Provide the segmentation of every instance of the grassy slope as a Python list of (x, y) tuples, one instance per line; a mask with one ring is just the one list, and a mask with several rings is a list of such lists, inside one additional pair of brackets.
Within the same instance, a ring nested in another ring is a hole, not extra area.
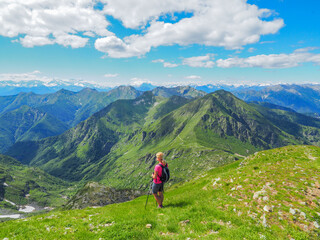
[(189, 99), (202, 97), (207, 94), (206, 93), (202, 91), (199, 91), (189, 86), (177, 86), (179, 87), (170, 88), (162, 87), (158, 87), (152, 90), (153, 94), (157, 96), (168, 97), (174, 96), (172, 95), (184, 97)]
[[(8, 156), (0, 155), (0, 201), (0, 206), (6, 203), (2, 202), (3, 198), (11, 201), (17, 204), (22, 204), (35, 203), (41, 206), (59, 206), (66, 201), (60, 196), (72, 193), (74, 192), (65, 190), (72, 185), (52, 176), (37, 168), (31, 167), (26, 167), (16, 160)], [(4, 183), (9, 185), (5, 187)], [(29, 194), (28, 198), (25, 197)]]
[(257, 109), (264, 117), (279, 127), (283, 131), (296, 136), (296, 138), (303, 141), (303, 138), (306, 144), (319, 145), (319, 139), (315, 136), (318, 136), (320, 132), (319, 127), (320, 129), (320, 122), (318, 119), (294, 112), (289, 112), (284, 110), (278, 109), (272, 109), (261, 106), (257, 104), (251, 103), (250, 105)]
[(35, 140), (60, 134), (67, 130), (68, 126), (51, 115), (37, 109), (24, 105), (24, 106), (6, 113), (0, 115), (0, 151), (3, 152), (16, 142), (21, 141), (31, 140)]
[(224, 91), (220, 91), (191, 102), (157, 120), (152, 125), (147, 125), (129, 141), (122, 139), (114, 145), (109, 154), (99, 163), (99, 167), (90, 171), (86, 179), (94, 179), (109, 185), (125, 188), (130, 187), (146, 187), (147, 178), (150, 174), (155, 163), (154, 154), (159, 151), (164, 151), (174, 175), (172, 182), (178, 182), (183, 179), (186, 171), (193, 177), (205, 170), (231, 162), (240, 157), (265, 148), (277, 147), (285, 145), (299, 143), (294, 137), (282, 131), (265, 118), (254, 108)]
[[(146, 211), (144, 208), (147, 196), (140, 197), (130, 202), (115, 204), (100, 208), (89, 208), (82, 210), (54, 212), (46, 215), (2, 223), (0, 227), (0, 238), (29, 239), (35, 238), (52, 239), (184, 239), (287, 239), (317, 239), (320, 233), (314, 226), (314, 222), (320, 222), (320, 218), (318, 214), (320, 195), (320, 148), (309, 146), (290, 146), (282, 148), (264, 151), (250, 156), (241, 162), (236, 162), (229, 165), (214, 169), (203, 175), (186, 183), (173, 186), (165, 192), (165, 209), (156, 209), (154, 201), (150, 195)], [(254, 200), (253, 194), (263, 189), (266, 191)], [(262, 209), (267, 205), (273, 208), (272, 212), (267, 212)], [(291, 208), (298, 212), (294, 215), (289, 212)], [(152, 229), (146, 228), (146, 224), (152, 224)], [(268, 196), (268, 200), (262, 198)], [(305, 213), (305, 217), (300, 212)]]

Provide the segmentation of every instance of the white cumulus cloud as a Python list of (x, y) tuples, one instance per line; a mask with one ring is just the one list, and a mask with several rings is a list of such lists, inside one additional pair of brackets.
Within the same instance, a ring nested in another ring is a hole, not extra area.
[(199, 5), (200, 1), (198, 0), (140, 0), (106, 0), (102, 1), (106, 4), (103, 11), (108, 15), (111, 15), (116, 18), (121, 20), (123, 24), (126, 28), (130, 28), (137, 29), (141, 27), (146, 25), (149, 21), (158, 19), (161, 16), (167, 13), (182, 12), (192, 12), (195, 5)]
[(43, 82), (49, 82), (53, 79), (46, 76), (42, 76), (40, 71), (36, 70), (32, 72), (20, 73), (4, 73), (0, 74), (0, 80), (1, 82), (6, 81), (10, 81), (20, 83), (18, 82), (24, 81), (29, 82), (27, 81), (32, 81), (37, 80)]
[(108, 53), (108, 56), (115, 58), (126, 58), (134, 56), (140, 56), (139, 52), (141, 52), (133, 46), (127, 45), (124, 41), (119, 38), (115, 36), (108, 36), (110, 37), (101, 38), (96, 40), (95, 43), (95, 48), (100, 51), (103, 52)]
[(152, 84), (152, 82), (150, 80), (136, 77), (134, 77), (129, 80), (131, 80), (130, 83), (131, 86), (141, 86), (143, 83)]
[(187, 58), (184, 58), (182, 62), (183, 65), (187, 65), (193, 67), (200, 67), (211, 68), (216, 64), (211, 60), (213, 60), (213, 56), (212, 54), (208, 54), (204, 56), (199, 56)]
[(294, 52), (307, 52), (319, 49), (319, 47), (307, 47), (305, 48), (300, 48), (295, 50)]
[(108, 36), (113, 34), (107, 30), (109, 24), (102, 12), (94, 9), (96, 1), (90, 0), (67, 0), (61, 1), (39, 0), (0, 0), (0, 35), (8, 37), (18, 37), (22, 35), (19, 39), (22, 45), (26, 47), (41, 46), (55, 43), (74, 48), (84, 47), (89, 39), (84, 37), (80, 34), (87, 35), (89, 31), (93, 35), (94, 33), (100, 36)]
[[(242, 0), (231, 0), (227, 1), (221, 0), (161, 0), (163, 1), (151, 0), (146, 1), (140, 0), (105, 0), (106, 4), (104, 10), (104, 12), (122, 21), (125, 27), (132, 28), (144, 28), (143, 34), (139, 35), (138, 34), (129, 36), (122, 39), (117, 38), (117, 44), (110, 44), (109, 41), (100, 41), (97, 47), (98, 50), (106, 53), (111, 57), (125, 57), (140, 56), (145, 54), (150, 51), (152, 47), (165, 46), (176, 44), (181, 45), (200, 44), (208, 46), (217, 46), (224, 47), (228, 49), (238, 49), (247, 44), (255, 43), (259, 41), (261, 35), (272, 34), (276, 33), (284, 24), (283, 19), (263, 20), (264, 17), (272, 15), (272, 11), (265, 9), (260, 9), (255, 5), (251, 5)], [(164, 22), (158, 18), (167, 14), (173, 14), (178, 12), (189, 12), (192, 16), (183, 18), (176, 22)]]
[(54, 41), (46, 37), (36, 36), (30, 36), (28, 35), (24, 37), (19, 39), (21, 44), (25, 47), (28, 47), (41, 46), (54, 44)]
[(189, 75), (191, 76), (187, 76), (184, 78), (189, 79), (201, 79), (201, 76), (193, 75)]
[(157, 60), (152, 60), (153, 63), (163, 63), (163, 66), (167, 68), (171, 68), (178, 67), (179, 65), (174, 63), (166, 62), (164, 61), (166, 60), (160, 59), (155, 59)]
[(115, 73), (117, 74), (105, 74), (104, 77), (109, 78), (113, 78), (118, 76), (120, 74)]
[(290, 54), (281, 54), (259, 55), (253, 56), (246, 58), (236, 58), (220, 59), (215, 62), (218, 67), (224, 68), (239, 67), (243, 68), (256, 67), (272, 69), (281, 68), (289, 68), (298, 66), (304, 63), (309, 62), (320, 65), (320, 54), (316, 54), (307, 52), (305, 52), (306, 49), (302, 51), (296, 51)]
[(178, 64), (166, 62), (164, 62), (163, 66), (169, 68), (173, 68), (178, 66)]
[(76, 35), (63, 34), (61, 35), (55, 35), (56, 39), (56, 41), (55, 42), (66, 47), (69, 46), (70, 46), (73, 48), (78, 48), (83, 47), (87, 44), (88, 40), (88, 38), (83, 38)]
[[(14, 38), (26, 47), (41, 46), (51, 44), (56, 44), (78, 48), (86, 46), (90, 38), (95, 38), (95, 48), (113, 58), (126, 58), (136, 56), (143, 56), (153, 48), (177, 44), (183, 46), (194, 44), (223, 47), (227, 49), (240, 49), (245, 45), (258, 42), (261, 35), (274, 34), (285, 25), (283, 20), (275, 17), (273, 11), (266, 9), (260, 9), (255, 5), (249, 4), (244, 0), (127, 0), (65, 0), (61, 1), (43, 0), (0, 0), (0, 35), (7, 37)], [(108, 30), (110, 24), (106, 16), (111, 16), (121, 22), (125, 28), (141, 30), (139, 33), (120, 38)], [(102, 4), (103, 10), (95, 7), (98, 2)], [(166, 64), (166, 67), (175, 67), (174, 63)], [(179, 13), (182, 17), (177, 17)]]
[(166, 61), (162, 59), (155, 59), (157, 60), (152, 60), (153, 63), (164, 63)]

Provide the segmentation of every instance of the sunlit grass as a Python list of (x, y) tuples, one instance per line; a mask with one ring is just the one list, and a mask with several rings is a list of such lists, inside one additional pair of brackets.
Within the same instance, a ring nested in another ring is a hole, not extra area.
[[(317, 239), (319, 232), (312, 223), (320, 220), (317, 213), (319, 208), (319, 196), (313, 197), (307, 194), (308, 189), (316, 189), (317, 184), (320, 180), (320, 151), (319, 147), (297, 146), (287, 147), (260, 152), (249, 157), (240, 163), (240, 161), (221, 167), (216, 168), (188, 182), (175, 185), (165, 191), (164, 209), (157, 209), (152, 194), (149, 199), (145, 210), (146, 195), (129, 202), (110, 205), (99, 208), (88, 208), (83, 210), (63, 211), (52, 212), (48, 214), (25, 219), (6, 222), (0, 225), (0, 238), (19, 239), (178, 239), (288, 239)], [(299, 214), (294, 215), (289, 212), (291, 207), (305, 213), (306, 219)], [(264, 189), (266, 193), (254, 199), (253, 194)], [(273, 208), (272, 212), (266, 212), (263, 208), (267, 205)], [(267, 227), (262, 223), (265, 217)], [(268, 200), (263, 200), (263, 196), (268, 196)], [(147, 228), (146, 224), (151, 224), (151, 228)]]

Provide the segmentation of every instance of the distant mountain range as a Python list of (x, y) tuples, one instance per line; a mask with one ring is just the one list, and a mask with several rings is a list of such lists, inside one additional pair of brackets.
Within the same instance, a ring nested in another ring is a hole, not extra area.
[[(247, 102), (261, 102), (268, 103), (279, 106), (292, 109), (293, 110), (300, 113), (319, 118), (320, 116), (320, 84), (290, 84), (268, 85), (240, 85), (208, 84), (206, 85), (189, 85), (194, 88), (194, 89), (208, 93), (214, 92), (218, 90), (225, 90), (230, 92), (241, 99)], [(151, 90), (156, 87), (149, 84), (143, 84), (135, 88), (142, 91)]]
[(22, 92), (17, 95), (5, 96), (0, 97), (0, 113), (2, 113), (17, 109), (24, 105), (39, 109), (50, 114), (66, 124), (70, 126), (74, 126), (81, 121), (84, 120), (110, 103), (118, 99), (130, 99), (135, 98), (142, 93), (132, 87), (119, 87), (106, 92), (98, 92), (97, 90), (86, 88), (78, 92), (74, 92), (63, 89), (51, 94), (42, 94), (42, 95), (31, 92), (26, 93)]
[(312, 115), (320, 115), (320, 85), (277, 85), (268, 87), (258, 90), (252, 90), (244, 89), (233, 93), (240, 98), (244, 100), (249, 102), (254, 101), (265, 102), (274, 104), (289, 108), (301, 113)]
[(42, 81), (38, 80), (28, 81), (13, 81), (7, 80), (9, 81), (0, 81), (0, 96), (16, 95), (22, 92), (33, 92), (37, 94), (43, 94), (54, 93), (62, 89), (66, 89), (66, 90), (78, 92), (85, 88), (90, 88), (95, 89), (101, 91), (108, 91), (112, 89), (111, 87), (102, 87), (98, 85), (90, 83), (84, 81), (80, 82), (77, 80), (72, 81), (72, 80), (68, 81), (64, 80), (51, 80), (47, 82)]
[[(129, 86), (121, 86), (106, 92), (98, 92), (97, 90), (86, 88), (78, 92), (74, 92), (63, 89), (57, 92), (49, 94), (21, 93), (17, 95), (5, 96), (0, 97), (0, 152), (4, 152), (13, 144), (18, 141), (31, 140), (35, 140), (60, 134), (70, 128), (75, 126), (80, 122), (88, 118), (92, 115), (105, 107), (112, 102), (119, 99), (133, 99), (141, 95), (143, 92)], [(189, 98), (200, 97), (206, 94), (188, 86), (184, 87), (167, 88), (161, 87), (153, 89), (154, 94), (157, 96), (169, 97), (174, 95)]]
[[(219, 90), (225, 90), (231, 92), (238, 97), (248, 102), (253, 101), (266, 102), (285, 107), (290, 108), (300, 113), (302, 113), (317, 117), (320, 117), (320, 109), (319, 105), (320, 99), (319, 94), (320, 84), (296, 84), (268, 85), (261, 84), (243, 85), (238, 84), (234, 85), (222, 84), (191, 85), (189, 86), (201, 92), (210, 93)], [(100, 92), (109, 92), (112, 88), (84, 81), (68, 80), (59, 80), (57, 79), (46, 82), (37, 80), (31, 81), (0, 81), (0, 96), (16, 95), (22, 92), (26, 93), (31, 92), (38, 94), (45, 94), (54, 93), (62, 89), (74, 92), (78, 92), (86, 88), (94, 89)], [(148, 91), (161, 88), (163, 87), (153, 85), (149, 83), (141, 83), (143, 84), (132, 86), (139, 91)], [(173, 86), (167, 86), (165, 88), (172, 90)]]
[(35, 140), (60, 134), (91, 116), (91, 115), (105, 107), (110, 103), (118, 99), (130, 99), (135, 98), (142, 93), (131, 87), (120, 87), (106, 92), (99, 92), (95, 90), (86, 88), (78, 92), (73, 92), (66, 90), (60, 90), (54, 93), (41, 95), (30, 92), (28, 93), (19, 93), (18, 95), (4, 96), (0, 97), (0, 152), (4, 152), (9, 147), (17, 141), (30, 140)]
[[(191, 85), (194, 89), (208, 93), (212, 93), (218, 90), (225, 90), (230, 92), (241, 99), (247, 102), (252, 102), (252, 101), (269, 103), (280, 106), (284, 107), (289, 108), (297, 112), (309, 115), (315, 117), (320, 118), (320, 83), (318, 84), (288, 84), (266, 85), (229, 85), (223, 84)], [(153, 89), (157, 87), (150, 84), (143, 84), (139, 86), (135, 86), (136, 90), (147, 91)]]
[[(189, 86), (182, 86), (170, 88), (162, 87), (156, 87), (149, 84), (142, 84), (139, 89), (129, 86), (121, 86), (105, 92), (100, 92), (94, 89), (85, 88), (78, 92), (62, 89), (56, 92), (47, 94), (36, 94), (32, 92), (26, 93), (22, 92), (16, 95), (4, 96), (0, 96), (0, 152), (5, 152), (10, 146), (19, 141), (31, 140), (35, 140), (58, 135), (70, 128), (85, 120), (111, 103), (119, 99), (134, 99), (142, 94), (145, 90), (150, 89), (154, 95), (168, 98), (172, 96), (179, 96), (190, 99), (194, 98), (203, 97), (207, 91), (215, 90), (219, 88), (227, 88), (233, 91), (234, 95), (248, 102), (254, 102), (265, 107), (290, 111), (294, 111), (315, 117), (320, 117), (320, 85), (294, 85), (260, 86), (216, 86), (212, 85), (200, 86), (196, 86), (198, 90)], [(172, 106), (165, 106), (172, 110)]]

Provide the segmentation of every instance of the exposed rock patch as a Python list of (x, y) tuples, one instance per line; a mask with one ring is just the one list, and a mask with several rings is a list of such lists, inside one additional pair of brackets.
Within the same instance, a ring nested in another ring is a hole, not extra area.
[(119, 190), (117, 189), (108, 187), (95, 182), (88, 183), (74, 195), (64, 208), (67, 209), (82, 209), (91, 206), (104, 206), (110, 204), (123, 202), (132, 200), (137, 197), (142, 195), (144, 193), (138, 190), (124, 189)]

